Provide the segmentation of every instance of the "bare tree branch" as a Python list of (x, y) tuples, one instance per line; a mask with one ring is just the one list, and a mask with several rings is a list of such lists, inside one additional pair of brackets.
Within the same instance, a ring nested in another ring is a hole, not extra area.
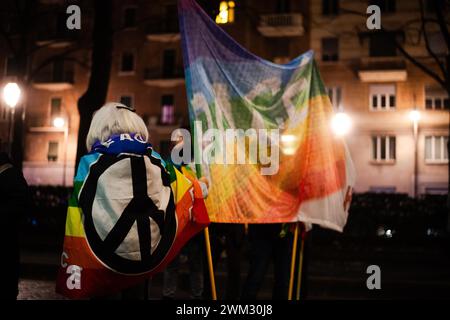
[(443, 12), (445, 8), (443, 2), (441, 2), (437, 0), (435, 0), (436, 12), (440, 28), (447, 46), (447, 49), (450, 50), (450, 35), (444, 19)]
[(447, 76), (446, 72), (445, 67), (442, 63), (442, 62), (439, 58), (431, 48), (429, 41), (428, 35), (426, 29), (425, 17), (423, 4), (423, 0), (418, 0), (419, 4), (421, 17), (421, 26), (424, 37), (426, 50), (435, 61), (439, 67), (445, 80), (447, 80)]
[(396, 42), (397, 49), (412, 63), (419, 68), (428, 75), (437, 81), (439, 84), (445, 88), (445, 81), (439, 77), (440, 76), (431, 69), (424, 64), (420, 62), (415, 58), (408, 53), (401, 45)]
[(54, 55), (51, 56), (46, 59), (31, 71), (27, 80), (29, 82), (31, 82), (34, 78), (41, 70), (55, 61), (59, 60), (70, 59), (66, 56), (77, 51), (81, 49), (80, 47), (75, 47), (70, 49), (69, 49), (61, 53)]

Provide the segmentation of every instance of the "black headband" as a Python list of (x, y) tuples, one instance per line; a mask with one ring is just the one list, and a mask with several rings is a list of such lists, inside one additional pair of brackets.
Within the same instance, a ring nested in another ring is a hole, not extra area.
[(128, 110), (132, 112), (136, 112), (136, 110), (132, 107), (127, 106), (123, 105), (117, 105), (116, 108), (119, 109), (124, 109)]

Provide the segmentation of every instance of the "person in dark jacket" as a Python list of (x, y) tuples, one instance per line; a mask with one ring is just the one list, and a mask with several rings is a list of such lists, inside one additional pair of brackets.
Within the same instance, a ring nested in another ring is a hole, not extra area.
[(18, 229), (20, 219), (23, 217), (26, 211), (30, 207), (31, 199), (27, 183), (23, 176), (22, 172), (14, 167), (6, 153), (0, 151), (0, 197), (1, 227), (2, 261), (2, 273), (3, 277), (2, 284), (2, 298), (17, 300), (18, 292), (20, 257)]

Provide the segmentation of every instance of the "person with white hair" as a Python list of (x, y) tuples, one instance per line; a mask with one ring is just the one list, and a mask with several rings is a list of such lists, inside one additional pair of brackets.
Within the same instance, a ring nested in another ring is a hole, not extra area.
[[(141, 284), (154, 274), (163, 270), (190, 238), (207, 226), (209, 221), (203, 199), (206, 195), (207, 186), (192, 176), (185, 174), (169, 163), (165, 162), (149, 143), (149, 134), (146, 125), (134, 108), (118, 103), (112, 102), (106, 104), (94, 114), (86, 140), (86, 146), (89, 152), (81, 158), (74, 181), (74, 194), (69, 205), (63, 254), (65, 258), (69, 257), (72, 265), (62, 264), (59, 274), (60, 280), (57, 284), (57, 290), (69, 297), (84, 297), (108, 295)], [(148, 292), (139, 293), (140, 298), (147, 296)], [(82, 276), (91, 272), (96, 275), (90, 277)], [(130, 298), (136, 298), (135, 292)]]

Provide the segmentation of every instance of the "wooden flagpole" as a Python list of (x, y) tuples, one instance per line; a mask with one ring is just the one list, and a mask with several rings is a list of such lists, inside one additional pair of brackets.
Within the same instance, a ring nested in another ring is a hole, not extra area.
[(299, 222), (297, 222), (295, 227), (293, 244), (292, 253), (291, 263), (290, 278), (288, 296), (288, 300), (292, 300), (293, 289), (294, 279), (294, 275), (296, 258), (297, 244), (299, 228)]
[(304, 244), (306, 239), (303, 239), (303, 237), (300, 237), (301, 244), (300, 248), (299, 259), (299, 263), (297, 279), (296, 296), (296, 300), (300, 300), (300, 294), (302, 275), (303, 262), (303, 258)]
[(216, 289), (214, 273), (212, 258), (210, 240), (209, 233), (209, 229), (207, 226), (204, 230), (205, 240), (208, 264), (209, 273), (211, 288), (212, 300), (217, 300), (217, 296)]

